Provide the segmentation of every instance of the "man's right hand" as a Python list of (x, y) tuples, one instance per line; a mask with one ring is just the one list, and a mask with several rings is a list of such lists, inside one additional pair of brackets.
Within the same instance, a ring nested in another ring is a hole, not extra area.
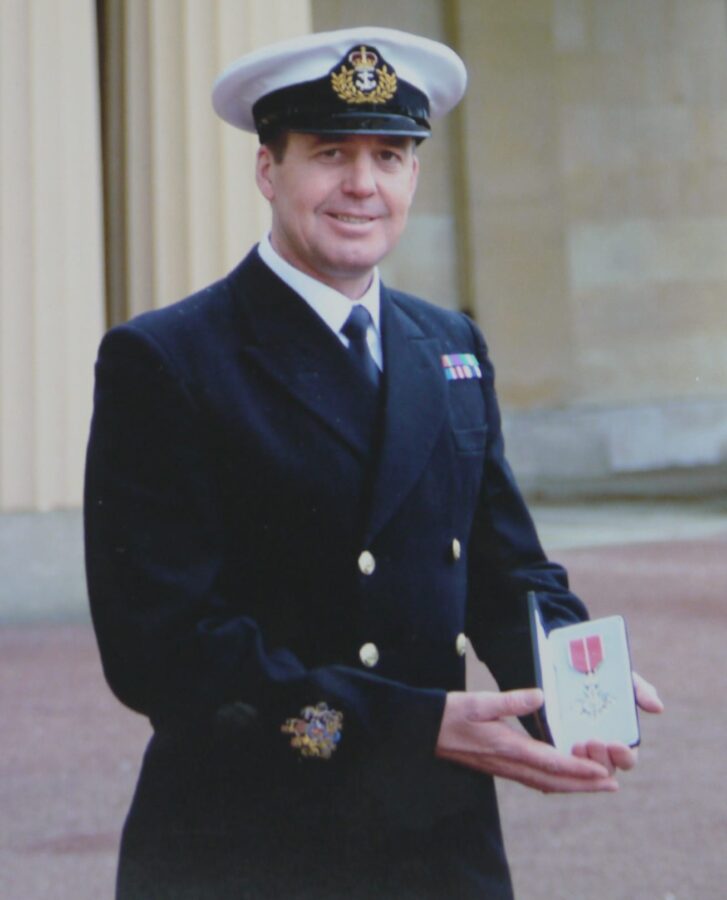
[(614, 769), (592, 759), (563, 754), (550, 745), (534, 739), (506, 722), (507, 718), (524, 716), (535, 712), (543, 703), (543, 692), (535, 688), (505, 692), (448, 692), (436, 748), (436, 756), (489, 774), (513, 780), (546, 793), (616, 791), (619, 785), (611, 773)]

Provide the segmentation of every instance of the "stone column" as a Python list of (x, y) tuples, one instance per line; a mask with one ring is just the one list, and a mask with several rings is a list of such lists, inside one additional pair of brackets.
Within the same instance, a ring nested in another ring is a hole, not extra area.
[(240, 55), (264, 44), (310, 31), (309, 2), (286, 3), (281, 0), (212, 0), (202, 3), (196, 0), (128, 0), (124, 8), (124, 46), (121, 58), (124, 109), (124, 165), (118, 175), (125, 184), (124, 225), (126, 301), (120, 318), (174, 301), (221, 276), (241, 258), (267, 227), (268, 210), (253, 181), (257, 137), (242, 133), (221, 122), (211, 109), (210, 92), (215, 77)]
[(491, 344), (497, 365), (501, 400), (516, 408), (566, 403), (572, 396), (572, 329), (567, 266), (567, 249), (561, 181), (559, 79), (558, 58), (552, 36), (552, 0), (529, 0), (525, 3), (510, 3), (504, 0), (482, 3), (460, 0), (458, 7), (458, 47), (468, 64), (470, 79), (462, 110), (468, 206), (459, 212), (467, 219), (476, 316)]
[[(257, 140), (220, 123), (211, 109), (210, 92), (215, 75), (236, 57), (258, 45), (310, 31), (309, 3), (278, 0), (139, 0), (98, 5), (90, 0), (0, 0), (0, 417), (0, 511), (77, 506), (81, 501), (84, 453), (91, 409), (93, 361), (104, 328), (133, 314), (172, 301), (222, 275), (237, 262), (266, 227), (269, 212), (257, 193), (252, 172)], [(101, 12), (102, 53), (98, 52), (97, 10)]]
[(89, 0), (0, 0), (0, 510), (41, 509), (78, 504), (81, 492), (84, 451), (91, 405), (93, 359), (103, 324), (103, 255), (95, 4)]

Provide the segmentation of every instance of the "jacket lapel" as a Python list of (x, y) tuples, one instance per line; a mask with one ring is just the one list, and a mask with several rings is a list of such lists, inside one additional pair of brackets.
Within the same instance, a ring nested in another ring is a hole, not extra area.
[(378, 401), (374, 392), (353, 364), (341, 342), (298, 295), (276, 276), (253, 251), (232, 276), (233, 288), (248, 325), (245, 331), (253, 336), (243, 347), (243, 355), (324, 423), (329, 429), (359, 454), (369, 456)]
[(375, 477), (367, 537), (371, 538), (382, 529), (411, 490), (430, 457), (446, 416), (446, 385), (440, 362), (440, 343), (438, 339), (427, 337), (418, 326), (395, 302), (387, 290), (382, 286), (381, 308), (386, 392), (383, 429), (379, 466)]

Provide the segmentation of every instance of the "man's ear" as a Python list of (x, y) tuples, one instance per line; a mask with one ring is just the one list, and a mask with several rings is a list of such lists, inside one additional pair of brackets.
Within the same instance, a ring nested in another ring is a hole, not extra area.
[(274, 162), (270, 149), (265, 145), (261, 145), (257, 151), (256, 160), (256, 182), (261, 193), (268, 201), (272, 201), (275, 192), (271, 176), (271, 172)]

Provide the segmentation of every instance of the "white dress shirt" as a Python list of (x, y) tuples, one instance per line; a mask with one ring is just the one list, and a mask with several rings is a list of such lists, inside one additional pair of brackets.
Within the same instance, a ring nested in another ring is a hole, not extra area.
[(294, 291), (302, 297), (314, 311), (337, 336), (347, 348), (349, 344), (348, 338), (340, 332), (351, 311), (353, 305), (362, 304), (371, 315), (371, 324), (367, 331), (367, 343), (372, 357), (379, 369), (383, 370), (383, 359), (380, 328), (380, 281), (378, 268), (374, 268), (371, 284), (360, 299), (353, 301), (343, 294), (294, 267), (280, 256), (273, 248), (268, 234), (258, 244), (258, 253), (265, 264)]

